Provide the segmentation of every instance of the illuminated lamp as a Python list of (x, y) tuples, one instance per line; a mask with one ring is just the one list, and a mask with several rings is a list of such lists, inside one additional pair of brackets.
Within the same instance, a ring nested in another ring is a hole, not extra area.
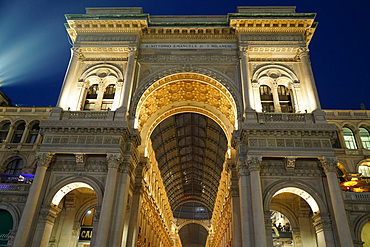
[(344, 182), (341, 183), (341, 186), (342, 190), (351, 190), (355, 191), (352, 189), (359, 188), (366, 185), (366, 183), (367, 182), (356, 179), (352, 178), (352, 180)]

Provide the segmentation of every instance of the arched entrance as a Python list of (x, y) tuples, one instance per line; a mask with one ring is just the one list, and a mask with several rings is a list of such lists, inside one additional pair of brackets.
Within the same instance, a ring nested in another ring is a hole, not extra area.
[(202, 225), (194, 223), (192, 223), (184, 226), (180, 229), (179, 233), (181, 240), (182, 246), (185, 247), (203, 247), (206, 245), (208, 234), (208, 232)]
[(7, 246), (8, 242), (8, 238), (11, 234), (11, 232), (13, 228), (13, 219), (11, 214), (7, 210), (1, 209), (0, 210), (0, 223), (1, 221), (0, 228), (0, 246)]
[[(265, 204), (272, 212), (277, 211), (278, 212), (289, 220), (289, 231), (291, 232), (292, 242), (293, 246), (326, 246), (327, 240), (332, 237), (331, 232), (326, 230), (329, 228), (323, 223), (322, 216), (327, 214), (320, 212), (320, 207), (324, 208), (322, 202), (317, 200), (317, 197), (312, 195), (314, 192), (307, 187), (307, 190), (291, 185), (281, 185), (276, 187), (268, 195), (265, 199)], [(273, 246), (281, 246), (282, 243), (277, 236), (281, 233), (287, 235), (283, 229), (275, 229), (279, 232), (273, 236), (272, 242), (277, 244)], [(274, 225), (272, 221), (272, 230), (279, 227)], [(266, 204), (267, 200), (271, 200), (269, 204)], [(311, 193), (307, 192), (308, 189)]]
[[(167, 75), (155, 81), (140, 92), (140, 86), (132, 102), (130, 112), (135, 112), (135, 126), (140, 132), (142, 142), (139, 150), (149, 159), (147, 169), (143, 175), (145, 185), (138, 223), (137, 238), (140, 243), (158, 243), (157, 236), (164, 232), (173, 239), (168, 241), (168, 246), (173, 246), (174, 239), (179, 239), (177, 234), (180, 226), (187, 220), (191, 220), (193, 224), (187, 224), (186, 228), (190, 231), (192, 226), (198, 228), (200, 223), (210, 225), (210, 239), (206, 230), (205, 239), (209, 239), (208, 246), (219, 246), (217, 241), (222, 240), (229, 245), (232, 233), (230, 219), (231, 210), (224, 211), (225, 221), (214, 218), (222, 215), (225, 204), (230, 205), (229, 195), (230, 173), (225, 167), (225, 159), (231, 155), (231, 138), (233, 130), (237, 129), (239, 124), (240, 107), (236, 106), (241, 102), (235, 99), (226, 86), (206, 75), (188, 72)], [(163, 229), (153, 221), (153, 215), (159, 214)], [(210, 240), (213, 236), (217, 236), (213, 245)], [(167, 241), (163, 238), (162, 246), (167, 246)], [(157, 212), (151, 210), (153, 205)]]
[(370, 247), (370, 221), (368, 221), (364, 226), (362, 229), (361, 234), (361, 241), (364, 242), (364, 243), (363, 247)]
[(89, 221), (93, 223), (94, 208), (97, 204), (97, 196), (93, 187), (85, 182), (75, 181), (77, 182), (72, 182), (65, 185), (55, 192), (52, 197), (48, 217), (43, 236), (42, 246), (52, 245), (63, 246), (80, 246), (82, 247), (89, 246), (92, 237), (93, 225), (89, 223), (87, 228), (90, 229), (89, 234), (85, 234), (81, 237), (81, 230), (87, 231), (87, 229), (83, 229), (83, 222)]

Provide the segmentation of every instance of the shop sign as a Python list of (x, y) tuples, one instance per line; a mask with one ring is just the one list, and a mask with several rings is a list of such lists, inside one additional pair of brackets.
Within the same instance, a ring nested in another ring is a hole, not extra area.
[(82, 227), (80, 232), (79, 239), (80, 240), (91, 240), (93, 228), (91, 227)]

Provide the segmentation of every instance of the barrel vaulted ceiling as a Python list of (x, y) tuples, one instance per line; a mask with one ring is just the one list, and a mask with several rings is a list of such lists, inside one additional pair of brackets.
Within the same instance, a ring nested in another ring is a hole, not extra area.
[(170, 204), (173, 211), (183, 203), (193, 201), (201, 203), (213, 211), (219, 183), (227, 149), (227, 138), (220, 126), (214, 121), (206, 116), (194, 113), (182, 113), (167, 118), (160, 123), (151, 134), (151, 138), (152, 144)]

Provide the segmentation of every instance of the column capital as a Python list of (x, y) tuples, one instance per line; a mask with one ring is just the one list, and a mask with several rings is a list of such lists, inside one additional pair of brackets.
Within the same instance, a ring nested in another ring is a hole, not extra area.
[(336, 172), (338, 161), (337, 157), (321, 157), (319, 159), (323, 168), (325, 172), (325, 173), (332, 172)]
[(240, 176), (248, 176), (250, 173), (249, 172), (247, 163), (245, 159), (244, 158), (240, 158), (238, 164), (237, 168), (238, 168), (239, 177)]
[(80, 61), (84, 61), (85, 59), (85, 57), (82, 52), (80, 48), (81, 47), (75, 47), (71, 48), (73, 56), (77, 58), (79, 62)]
[(39, 152), (36, 154), (37, 166), (40, 167), (49, 167), (49, 166), (52, 161), (54, 155), (53, 153), (43, 152)]
[(260, 170), (260, 166), (262, 161), (262, 157), (260, 156), (248, 156), (247, 159), (248, 168), (250, 172), (254, 171), (258, 171)]
[(107, 154), (108, 168), (113, 168), (117, 169), (122, 161), (122, 158), (120, 154), (116, 153), (109, 153)]
[(248, 54), (248, 47), (246, 46), (240, 46), (239, 48), (239, 52), (240, 56), (247, 56)]
[(137, 49), (135, 46), (132, 46), (128, 47), (128, 50), (129, 56), (134, 55), (136, 53)]
[(309, 50), (307, 47), (301, 47), (297, 49), (297, 52), (300, 58), (304, 57), (306, 56), (307, 58)]

